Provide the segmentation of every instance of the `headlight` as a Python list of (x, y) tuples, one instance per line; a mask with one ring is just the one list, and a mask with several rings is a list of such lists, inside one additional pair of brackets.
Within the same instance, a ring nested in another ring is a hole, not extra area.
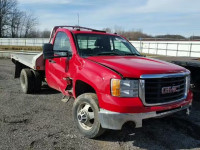
[(190, 87), (190, 75), (186, 76), (186, 96), (188, 94)]
[(123, 97), (138, 97), (138, 84), (139, 84), (138, 80), (123, 80), (115, 79), (111, 79), (111, 92), (112, 96)]

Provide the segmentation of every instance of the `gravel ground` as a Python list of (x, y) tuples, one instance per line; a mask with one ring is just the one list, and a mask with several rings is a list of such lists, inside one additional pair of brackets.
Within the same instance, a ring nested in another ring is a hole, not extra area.
[(151, 119), (144, 122), (143, 128), (135, 129), (128, 125), (124, 127), (122, 131), (108, 131), (102, 136), (96, 139), (88, 139), (81, 136), (76, 129), (72, 120), (72, 116), (71, 111), (73, 102), (73, 98), (67, 103), (61, 102), (62, 94), (54, 90), (50, 89), (45, 85), (40, 93), (32, 95), (23, 94), (20, 88), (19, 79), (14, 79), (13, 76), (14, 66), (10, 60), (6, 59), (0, 59), (0, 149), (5, 150), (10, 149), (15, 150), (28, 150), (39, 149), (43, 150), (47, 149), (49, 150), (53, 149), (57, 150), (62, 149), (88, 149), (86, 150), (103, 149), (115, 150), (122, 149), (147, 149), (152, 150), (159, 149), (200, 149), (200, 102), (195, 98), (194, 104), (191, 115), (189, 117), (179, 114), (160, 119)]

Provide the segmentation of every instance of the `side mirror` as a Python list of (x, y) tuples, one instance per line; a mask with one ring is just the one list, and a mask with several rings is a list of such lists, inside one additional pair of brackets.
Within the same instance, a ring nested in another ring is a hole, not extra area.
[(53, 45), (49, 43), (47, 43), (43, 45), (43, 55), (44, 59), (49, 59), (54, 58)]

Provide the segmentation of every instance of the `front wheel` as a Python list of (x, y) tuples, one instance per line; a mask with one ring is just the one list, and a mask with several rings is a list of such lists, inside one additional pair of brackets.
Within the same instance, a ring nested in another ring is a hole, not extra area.
[(99, 119), (98, 114), (99, 110), (98, 101), (96, 94), (92, 93), (87, 93), (80, 95), (75, 101), (73, 105), (73, 117), (76, 124), (80, 132), (85, 136), (89, 138), (94, 138), (99, 136), (104, 133), (105, 129), (102, 128)]

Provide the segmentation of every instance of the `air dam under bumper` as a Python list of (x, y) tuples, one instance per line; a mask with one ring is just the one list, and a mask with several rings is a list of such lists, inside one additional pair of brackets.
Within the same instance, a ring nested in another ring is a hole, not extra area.
[(135, 123), (135, 127), (137, 128), (142, 127), (142, 120), (150, 118), (157, 118), (166, 116), (174, 113), (180, 111), (187, 109), (189, 112), (189, 107), (191, 106), (191, 102), (190, 104), (179, 108), (161, 112), (155, 112), (157, 111), (145, 113), (120, 113), (109, 111), (104, 109), (100, 109), (99, 116), (99, 117), (101, 124), (102, 128), (108, 129), (119, 130), (122, 128), (123, 124), (129, 121), (133, 121)]

